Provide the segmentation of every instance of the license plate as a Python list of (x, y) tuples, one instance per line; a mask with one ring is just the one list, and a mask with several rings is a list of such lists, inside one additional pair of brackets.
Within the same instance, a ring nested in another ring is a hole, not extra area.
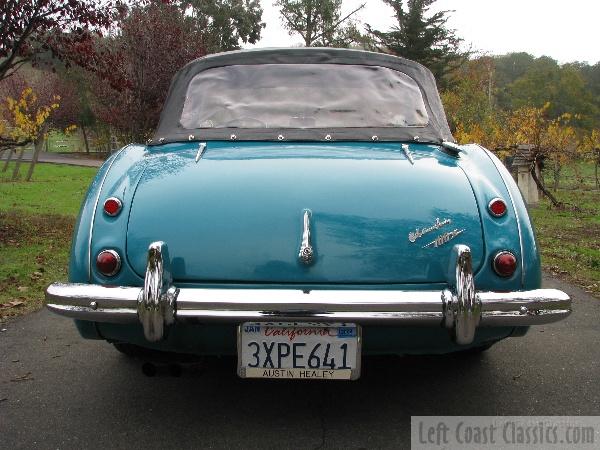
[(357, 379), (360, 375), (360, 348), (361, 344), (360, 327), (355, 324), (336, 323), (332, 324), (279, 322), (273, 323), (248, 323), (241, 324), (238, 328), (238, 376), (245, 378), (319, 379)]

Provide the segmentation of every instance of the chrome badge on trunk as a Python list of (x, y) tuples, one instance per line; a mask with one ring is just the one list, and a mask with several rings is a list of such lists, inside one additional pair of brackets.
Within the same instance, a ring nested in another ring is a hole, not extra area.
[[(452, 219), (448, 218), (442, 219), (436, 218), (434, 223), (428, 227), (417, 228), (413, 231), (409, 232), (408, 239), (412, 244), (427, 234), (440, 229), (441, 228), (452, 223)], [(448, 232), (444, 232), (436, 237), (430, 242), (423, 246), (423, 248), (429, 248), (433, 247), (435, 248), (445, 244), (456, 237), (463, 233), (466, 229), (455, 229)]]

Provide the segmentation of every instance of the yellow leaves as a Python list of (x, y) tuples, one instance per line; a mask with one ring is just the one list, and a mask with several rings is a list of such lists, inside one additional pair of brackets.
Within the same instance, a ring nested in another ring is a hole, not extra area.
[(562, 165), (576, 158), (580, 143), (578, 132), (571, 124), (575, 116), (569, 113), (565, 113), (554, 119), (547, 118), (547, 114), (550, 104), (546, 103), (542, 108), (524, 107), (515, 111), (510, 115), (506, 129), (505, 140), (510, 147), (521, 144), (528, 144), (533, 145), (538, 155), (543, 156)]
[(596, 160), (600, 162), (600, 129), (594, 129), (582, 139), (582, 144), (580, 148), (583, 157), (589, 160)]
[(28, 142), (36, 140), (44, 128), (47, 121), (53, 111), (59, 108), (59, 103), (60, 97), (54, 96), (50, 105), (39, 105), (37, 96), (31, 87), (27, 87), (22, 92), (20, 98), (16, 99), (9, 97), (5, 99), (2, 105), (3, 115), (6, 119), (6, 123), (0, 129), (0, 134), (16, 142)]
[(581, 157), (594, 158), (596, 154), (600, 154), (600, 130), (596, 129), (582, 137), (582, 132), (572, 124), (579, 119), (578, 114), (565, 113), (554, 119), (547, 118), (551, 105), (547, 102), (542, 108), (524, 107), (505, 114), (498, 112), (489, 113), (477, 122), (456, 124), (454, 135), (459, 143), (477, 142), (495, 151), (500, 157), (509, 156), (517, 145), (526, 144), (533, 145), (538, 155), (549, 159), (561, 165)]
[(78, 127), (74, 124), (71, 124), (64, 129), (64, 133), (67, 135), (69, 135), (74, 132), (77, 128)]
[(504, 144), (503, 139), (504, 118), (500, 115), (491, 113), (484, 116), (480, 122), (473, 122), (468, 124), (458, 123), (455, 129), (454, 135), (458, 142), (462, 144), (467, 143), (479, 143), (488, 148), (493, 149), (503, 148)]
[(582, 143), (582, 147), (587, 151), (594, 150), (600, 150), (600, 129), (593, 129), (589, 134), (585, 136)]

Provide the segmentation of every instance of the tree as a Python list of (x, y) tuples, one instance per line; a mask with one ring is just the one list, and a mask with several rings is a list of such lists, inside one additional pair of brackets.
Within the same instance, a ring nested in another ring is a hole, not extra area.
[(375, 50), (389, 53), (419, 62), (427, 67), (432, 71), (439, 83), (444, 84), (444, 77), (463, 63), (468, 55), (459, 49), (462, 39), (457, 36), (454, 30), (447, 29), (448, 11), (441, 11), (429, 15), (429, 9), (436, 0), (408, 0), (406, 9), (403, 0), (385, 0), (383, 1), (394, 9), (397, 25), (387, 32), (372, 29), (368, 24), (367, 29), (374, 39)]
[(575, 124), (590, 129), (593, 125), (593, 120), (598, 112), (597, 108), (593, 103), (593, 99), (578, 68), (570, 65), (561, 66), (554, 60), (548, 57), (540, 57), (519, 77), (514, 81), (506, 86), (504, 95), (510, 99), (508, 106), (512, 109), (517, 109), (529, 106), (540, 108), (549, 103), (546, 113), (550, 118), (558, 118), (566, 113), (576, 115)]
[(38, 62), (44, 57), (49, 54), (68, 63), (72, 62), (85, 65), (93, 58), (91, 42), (99, 31), (110, 26), (114, 12), (116, 12), (120, 2), (111, 1), (99, 2), (91, 0), (5, 0), (0, 3), (0, 16), (2, 23), (0, 30), (0, 80), (5, 78), (27, 62)]
[(504, 55), (493, 57), (494, 64), (495, 82), (497, 88), (496, 95), (496, 101), (498, 106), (503, 109), (512, 109), (512, 99), (510, 95), (506, 90), (506, 87), (524, 75), (530, 67), (532, 67), (535, 61), (535, 57), (525, 52), (511, 53)]
[(89, 132), (96, 129), (96, 117), (92, 109), (91, 100), (91, 87), (88, 82), (90, 78), (84, 69), (73, 66), (67, 69), (58, 70), (57, 74), (61, 82), (58, 87), (61, 95), (61, 108), (57, 112), (62, 122), (66, 117), (68, 124), (76, 124), (81, 131), (86, 152), (90, 153), (90, 145)]
[(536, 169), (545, 158), (554, 163), (554, 170), (560, 172), (560, 166), (573, 159), (577, 154), (581, 143), (575, 129), (571, 125), (572, 115), (567, 113), (557, 118), (548, 118), (548, 112), (551, 106), (548, 102), (542, 108), (530, 107), (523, 107), (513, 112), (508, 119), (506, 125), (503, 129), (505, 147), (514, 148), (519, 144), (530, 144), (532, 148), (530, 155), (530, 172), (537, 186), (550, 200), (554, 206), (558, 207), (562, 205), (549, 191), (538, 176)]
[(594, 129), (588, 134), (584, 137), (583, 142), (582, 148), (584, 152), (584, 156), (587, 159), (591, 159), (594, 163), (594, 172), (596, 189), (600, 189), (600, 179), (599, 175), (600, 159), (600, 129)]
[(21, 71), (0, 82), (0, 98), (4, 99), (0, 106), (0, 151), (8, 151), (8, 157), (3, 168), (4, 172), (8, 167), (8, 163), (14, 148), (19, 150), (12, 176), (13, 180), (18, 179), (22, 159), (25, 148), (34, 143), (34, 152), (26, 180), (30, 180), (36, 163), (49, 129), (60, 129), (68, 132), (74, 129), (78, 114), (77, 95), (74, 88), (54, 73), (30, 69), (26, 69), (24, 75)]
[(8, 150), (9, 152), (3, 171), (6, 171), (14, 147), (21, 149), (13, 174), (13, 179), (17, 179), (23, 153), (26, 145), (35, 143), (35, 150), (27, 180), (29, 181), (39, 153), (44, 136), (48, 128), (48, 119), (54, 110), (59, 107), (58, 102), (59, 98), (55, 96), (48, 102), (41, 101), (31, 87), (27, 86), (16, 96), (6, 96), (4, 104), (0, 108), (2, 115), (2, 125), (0, 125), (0, 150)]
[(195, 0), (184, 0), (179, 3), (180, 8), (188, 15), (192, 17), (196, 27), (202, 32), (206, 53), (213, 53), (223, 51), (235, 50), (240, 48), (240, 41), (244, 43), (256, 43), (260, 38), (261, 31), (266, 25), (261, 21), (263, 11), (258, 0), (221, 0), (217, 1)]
[(477, 142), (491, 149), (502, 148), (504, 137), (502, 131), (503, 124), (506, 120), (506, 114), (496, 107), (495, 101), (494, 60), (490, 57), (482, 57), (475, 59), (469, 60), (449, 76), (451, 88), (442, 91), (441, 96), (449, 123), (454, 136), (459, 143)]
[(600, 62), (599, 62), (592, 66), (586, 64), (582, 64), (578, 66), (582, 76), (584, 78), (586, 85), (590, 92), (593, 98), (596, 105), (600, 110)]
[(147, 5), (133, 7), (120, 23), (120, 34), (99, 44), (104, 47), (104, 58), (98, 62), (98, 68), (90, 76), (90, 84), (94, 98), (92, 102), (92, 109), (100, 120), (118, 130), (124, 140), (142, 141), (146, 139), (156, 124), (172, 77), (177, 70), (189, 61), (206, 53), (202, 34), (194, 28), (191, 18), (185, 16), (176, 5), (151, 2)]
[(452, 88), (443, 90), (441, 94), (447, 117), (453, 129), (457, 124), (470, 125), (483, 122), (488, 114), (492, 111), (493, 103), (491, 96), (493, 85), (493, 61), (488, 57), (483, 57), (474, 60), (470, 60), (453, 73), (451, 82)]
[(273, 5), (280, 8), (280, 14), (284, 26), (291, 35), (298, 33), (302, 38), (306, 47), (347, 47), (354, 42), (358, 42), (360, 34), (351, 18), (364, 7), (364, 3), (346, 15), (341, 13), (342, 0), (277, 0)]
[(515, 52), (493, 57), (497, 81), (500, 86), (504, 86), (513, 82), (524, 74), (534, 63), (535, 57), (525, 52)]
[(122, 140), (139, 142), (147, 139), (157, 124), (170, 83), (175, 73), (188, 62), (211, 51), (221, 51), (239, 48), (240, 41), (253, 43), (259, 38), (263, 24), (259, 22), (262, 11), (255, 1), (219, 0), (196, 2), (166, 2), (154, 0), (132, 7), (119, 23), (120, 34), (98, 43), (98, 47), (102, 48), (103, 58), (99, 60), (90, 81), (94, 98), (91, 107), (100, 120), (117, 130)]

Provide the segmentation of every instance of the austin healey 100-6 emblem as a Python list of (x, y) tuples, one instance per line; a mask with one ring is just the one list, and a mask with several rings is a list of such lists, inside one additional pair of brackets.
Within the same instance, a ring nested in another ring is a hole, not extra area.
[(455, 229), (448, 232), (443, 233), (435, 238), (434, 240), (422, 247), (424, 248), (438, 247), (448, 242), (464, 232), (466, 229)]
[(436, 218), (434, 224), (428, 227), (418, 228), (414, 231), (410, 232), (408, 235), (408, 240), (412, 243), (414, 243), (420, 238), (426, 234), (439, 229), (444, 226), (452, 223), (451, 219), (447, 218), (442, 220), (440, 218)]

